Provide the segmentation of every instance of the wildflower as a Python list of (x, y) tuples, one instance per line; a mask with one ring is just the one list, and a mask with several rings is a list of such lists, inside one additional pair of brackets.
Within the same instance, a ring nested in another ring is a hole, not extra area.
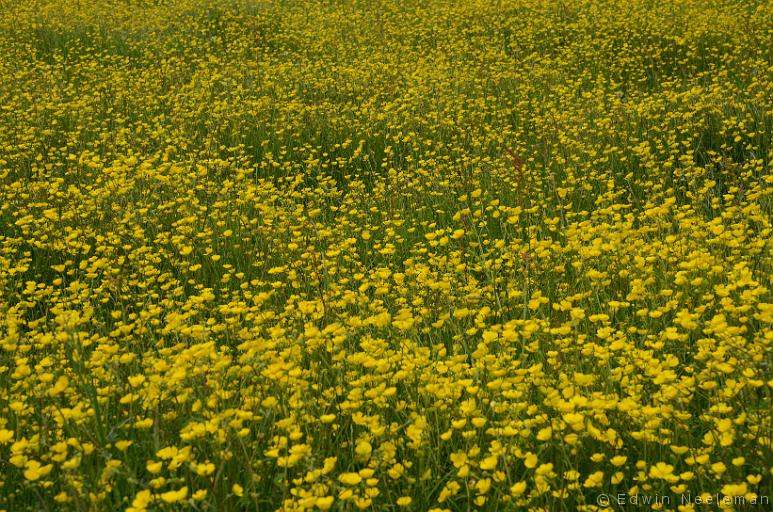
[(670, 482), (675, 482), (679, 480), (679, 477), (673, 474), (674, 468), (673, 466), (663, 462), (659, 462), (650, 468), (649, 473), (649, 477), (656, 478), (666, 480)]
[(167, 503), (175, 503), (179, 502), (183, 500), (187, 497), (188, 493), (188, 486), (179, 489), (175, 491), (169, 491), (161, 494), (160, 496), (163, 501)]
[(722, 494), (726, 496), (732, 497), (741, 496), (745, 496), (747, 492), (747, 485), (744, 483), (737, 484), (728, 484), (723, 486), (721, 490)]
[(130, 507), (126, 509), (126, 512), (144, 512), (150, 504), (152, 500), (152, 493), (148, 490), (140, 490), (135, 496)]
[(510, 493), (514, 496), (521, 496), (525, 491), (527, 487), (527, 484), (524, 480), (513, 485), (510, 489)]
[(627, 456), (619, 455), (616, 456), (610, 459), (610, 461), (614, 466), (619, 467), (625, 464), (627, 460)]
[(24, 472), (24, 476), (27, 480), (34, 481), (46, 476), (51, 472), (53, 468), (52, 464), (43, 465), (39, 462), (35, 460), (30, 460), (25, 465)]
[(601, 471), (597, 471), (587, 477), (587, 478), (583, 484), (584, 487), (590, 488), (599, 487), (603, 484), (604, 480), (604, 473)]
[(324, 497), (317, 497), (314, 503), (317, 508), (321, 510), (327, 510), (331, 508), (334, 502), (334, 496), (326, 496)]
[(338, 476), (338, 480), (345, 485), (354, 486), (358, 484), (362, 481), (362, 477), (356, 473), (344, 473)]
[(13, 431), (5, 429), (0, 429), (0, 444), (6, 444), (13, 439), (14, 433)]

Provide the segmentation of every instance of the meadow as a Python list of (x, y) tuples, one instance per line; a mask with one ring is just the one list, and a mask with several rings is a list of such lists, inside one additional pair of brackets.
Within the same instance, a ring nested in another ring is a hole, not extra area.
[(611, 510), (770, 510), (762, 500), (773, 499), (773, 215), (773, 0), (37, 0), (0, 0), (0, 511), (398, 511), (591, 511), (605, 508), (598, 496), (671, 496), (671, 503), (609, 504)]

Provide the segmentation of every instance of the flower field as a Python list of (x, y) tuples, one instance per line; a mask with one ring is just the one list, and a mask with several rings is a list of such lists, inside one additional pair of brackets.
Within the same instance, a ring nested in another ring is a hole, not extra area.
[[(5, 0), (0, 13), (0, 511), (252, 511), (275, 510), (468, 511), (717, 510), (773, 510), (773, 145), (773, 0), (93, 0)], [(646, 504), (603, 503), (599, 496), (656, 497)]]

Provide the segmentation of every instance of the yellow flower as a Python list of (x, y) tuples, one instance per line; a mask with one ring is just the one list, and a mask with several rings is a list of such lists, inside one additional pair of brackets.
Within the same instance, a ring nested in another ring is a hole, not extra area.
[(355, 448), (355, 452), (359, 460), (363, 462), (367, 462), (370, 457), (372, 451), (372, 447), (370, 443), (365, 440), (358, 442)]
[(611, 464), (617, 467), (619, 467), (625, 464), (627, 460), (627, 456), (619, 455), (615, 456), (610, 459)]
[(10, 430), (4, 429), (0, 429), (0, 444), (6, 444), (12, 440), (14, 435), (14, 432)]
[(476, 481), (478, 482), (475, 485), (476, 492), (481, 495), (487, 493), (491, 487), (492, 482), (490, 478), (487, 478)]
[(604, 471), (598, 471), (588, 476), (583, 485), (584, 487), (589, 488), (599, 487), (603, 484), (604, 478)]
[(744, 483), (737, 484), (728, 484), (723, 486), (721, 492), (726, 496), (732, 497), (743, 496), (747, 493), (747, 485)]
[(461, 488), (459, 482), (451, 481), (446, 484), (442, 490), (438, 498), (438, 502), (441, 503), (445, 502), (449, 498), (455, 496)]
[(480, 461), (480, 469), (488, 471), (488, 470), (492, 470), (497, 467), (498, 459), (497, 455), (492, 455)]
[(142, 490), (137, 493), (133, 499), (131, 507), (127, 508), (125, 512), (144, 512), (152, 500), (152, 493), (148, 490)]
[(325, 497), (318, 497), (314, 502), (315, 506), (321, 510), (327, 510), (331, 508), (334, 502), (334, 496), (327, 496)]
[(521, 496), (525, 491), (527, 487), (527, 483), (528, 482), (522, 481), (515, 484), (510, 487), (510, 493), (514, 496)]
[(553, 434), (552, 428), (548, 426), (543, 428), (539, 430), (536, 436), (537, 439), (541, 441), (547, 441), (551, 439), (552, 437), (552, 432)]
[(662, 479), (671, 482), (675, 482), (679, 480), (679, 477), (673, 474), (674, 468), (672, 465), (667, 464), (663, 462), (658, 462), (658, 463), (650, 467), (649, 476), (653, 478)]
[(238, 484), (233, 484), (232, 489), (233, 494), (237, 496), (238, 497), (242, 497), (244, 493), (242, 486)]
[(584, 426), (585, 417), (580, 413), (567, 413), (562, 416), (564, 420), (573, 430), (578, 431), (583, 430)]
[(128, 440), (120, 440), (122, 441), (118, 441), (114, 444), (117, 449), (121, 451), (125, 451), (135, 442)]
[(362, 481), (362, 477), (356, 473), (347, 472), (349, 473), (344, 473), (338, 476), (338, 480), (345, 485), (354, 486), (358, 484)]
[(25, 463), (24, 477), (28, 480), (35, 481), (47, 475), (51, 472), (53, 468), (53, 464), (41, 465), (37, 460), (32, 460)]
[(714, 473), (719, 476), (726, 472), (727, 467), (726, 466), (723, 462), (718, 462), (711, 465), (711, 468)]
[(188, 493), (188, 487), (186, 486), (174, 491), (169, 491), (161, 494), (161, 498), (164, 502), (169, 503), (176, 503), (183, 500), (187, 497)]

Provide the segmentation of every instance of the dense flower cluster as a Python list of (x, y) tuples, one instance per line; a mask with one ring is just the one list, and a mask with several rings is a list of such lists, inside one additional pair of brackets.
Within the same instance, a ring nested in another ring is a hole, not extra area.
[[(222, 0), (5, 1), (0, 16), (0, 509), (10, 510), (449, 510), (597, 510), (597, 493), (744, 497), (748, 501), (772, 495), (773, 235), (773, 5), (770, 0), (512, 0)], [(695, 509), (677, 501), (652, 508)]]

